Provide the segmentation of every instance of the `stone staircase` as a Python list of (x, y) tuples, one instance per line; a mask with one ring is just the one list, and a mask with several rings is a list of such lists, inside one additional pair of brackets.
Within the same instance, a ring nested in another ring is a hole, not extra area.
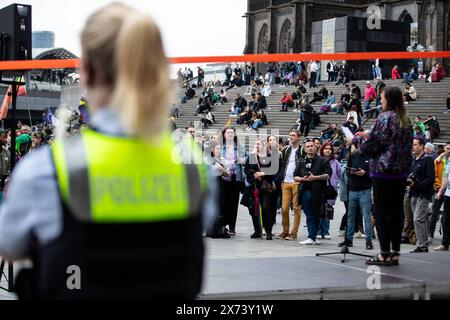
[[(443, 81), (435, 83), (427, 83), (423, 80), (416, 81), (412, 84), (416, 89), (418, 96), (418, 101), (412, 102), (405, 106), (412, 120), (419, 115), (423, 120), (429, 114), (434, 115), (439, 122), (441, 130), (440, 136), (432, 142), (440, 144), (450, 141), (450, 113), (444, 113), (446, 110), (446, 100), (447, 96), (450, 91), (450, 78), (445, 78)], [(266, 98), (268, 107), (264, 110), (268, 119), (269, 125), (262, 127), (270, 132), (271, 129), (278, 129), (280, 136), (286, 137), (300, 115), (299, 111), (294, 113), (292, 108), (287, 112), (279, 112), (281, 107), (279, 103), (284, 92), (292, 93), (295, 89), (294, 86), (280, 88), (279, 85), (272, 85), (272, 95)], [(213, 108), (213, 113), (217, 123), (206, 130), (210, 133), (217, 132), (228, 122), (230, 113), (229, 111), (238, 93), (245, 97), (248, 102), (252, 98), (248, 95), (244, 95), (246, 90), (246, 86), (239, 88), (234, 88), (228, 91), (228, 103), (222, 106), (218, 105)], [(198, 89), (196, 97), (190, 100), (185, 104), (180, 104), (180, 99), (184, 94), (184, 90), (176, 89), (175, 94), (176, 105), (180, 106), (182, 115), (176, 119), (177, 127), (183, 129), (190, 122), (200, 121), (201, 115), (194, 117), (194, 112), (198, 102), (202, 89)], [(339, 115), (329, 111), (328, 115), (321, 115), (321, 123), (310, 132), (310, 136), (320, 136), (320, 132), (326, 128), (328, 123), (336, 123), (340, 125), (346, 121), (346, 115)], [(333, 91), (338, 101), (344, 89), (343, 85), (335, 86), (334, 83), (320, 82), (327, 87), (328, 91)], [(404, 90), (404, 85), (401, 80), (385, 80), (386, 85), (391, 86), (397, 86)], [(361, 89), (363, 96), (365, 87), (366, 80), (354, 81)], [(236, 118), (233, 118), (232, 125), (239, 129), (244, 130), (246, 125), (236, 125)], [(321, 101), (313, 104), (314, 110), (319, 111), (320, 107), (325, 101)], [(369, 129), (375, 120), (371, 118), (364, 126), (365, 129)], [(307, 86), (308, 92), (312, 97), (313, 92), (317, 92), (320, 88), (310, 89)], [(256, 135), (255, 131), (246, 131), (246, 133)], [(224, 88), (214, 88), (219, 92)]]

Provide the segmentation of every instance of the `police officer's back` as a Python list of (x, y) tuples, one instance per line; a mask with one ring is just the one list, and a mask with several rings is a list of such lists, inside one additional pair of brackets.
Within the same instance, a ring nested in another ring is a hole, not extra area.
[(31, 271), (24, 271), (18, 277), (16, 287), (20, 297), (47, 298), (163, 298), (194, 298), (200, 291), (203, 268), (202, 212), (208, 185), (206, 167), (202, 164), (185, 164), (181, 162), (171, 138), (167, 116), (170, 105), (170, 86), (168, 66), (158, 28), (150, 18), (125, 5), (114, 3), (96, 12), (88, 20), (81, 36), (83, 52), (82, 79), (92, 110), (91, 127), (78, 135), (56, 141), (51, 149), (41, 149), (21, 161), (13, 175), (5, 202), (0, 212), (0, 253), (11, 259), (31, 258), (34, 266)]

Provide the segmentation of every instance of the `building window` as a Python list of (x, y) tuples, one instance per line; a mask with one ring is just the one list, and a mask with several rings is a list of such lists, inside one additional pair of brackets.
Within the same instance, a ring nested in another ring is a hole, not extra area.
[(291, 36), (292, 38), (291, 31), (291, 22), (288, 20), (286, 20), (283, 25), (281, 29), (279, 41), (279, 52), (282, 53), (290, 53), (291, 41)]
[(258, 39), (258, 53), (266, 53), (268, 49), (269, 44), (268, 33), (268, 28), (267, 24), (264, 24), (261, 29)]

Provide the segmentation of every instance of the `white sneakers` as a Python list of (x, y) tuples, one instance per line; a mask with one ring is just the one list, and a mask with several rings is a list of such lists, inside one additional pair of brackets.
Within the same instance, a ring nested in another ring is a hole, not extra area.
[(337, 235), (339, 237), (344, 237), (345, 235), (345, 230), (338, 230)]
[(330, 235), (326, 235), (322, 237), (324, 238), (323, 239), (327, 240), (331, 240), (331, 239)]
[(315, 241), (309, 238), (307, 240), (299, 242), (300, 245), (320, 245), (320, 242), (317, 240)]
[(365, 238), (365, 234), (359, 231), (355, 236), (355, 238)]

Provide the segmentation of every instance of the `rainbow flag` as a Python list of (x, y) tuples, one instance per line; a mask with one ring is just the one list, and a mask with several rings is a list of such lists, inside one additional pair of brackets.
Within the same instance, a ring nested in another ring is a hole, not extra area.
[(263, 231), (263, 225), (262, 212), (262, 208), (259, 199), (259, 191), (255, 186), (254, 193), (254, 213), (255, 215), (258, 219), (261, 232)]

